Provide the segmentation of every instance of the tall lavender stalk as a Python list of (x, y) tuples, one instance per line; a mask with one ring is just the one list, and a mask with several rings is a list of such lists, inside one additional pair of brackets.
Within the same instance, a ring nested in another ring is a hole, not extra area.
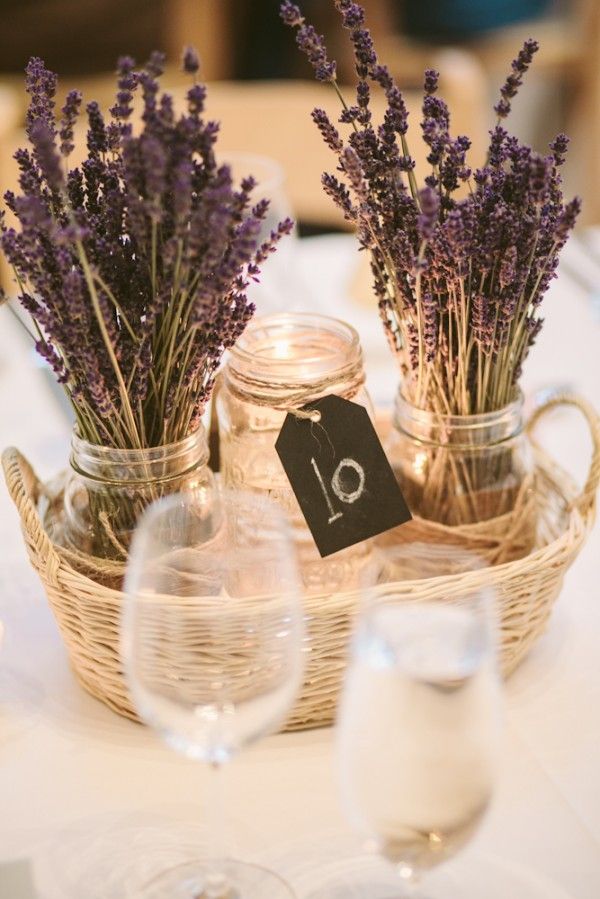
[[(195, 430), (207, 402), (222, 355), (237, 340), (255, 310), (245, 294), (250, 281), (258, 279), (260, 265), (293, 223), (284, 220), (264, 243), (259, 236), (268, 206), (267, 201), (252, 202), (253, 178), (249, 176), (236, 187), (229, 167), (219, 164), (215, 154), (218, 124), (205, 118), (206, 87), (197, 82), (198, 58), (194, 50), (187, 50), (182, 65), (191, 78), (186, 113), (176, 116), (172, 97), (159, 89), (164, 60), (158, 52), (140, 69), (127, 56), (118, 61), (116, 98), (107, 119), (96, 102), (87, 102), (87, 155), (80, 165), (70, 166), (74, 132), (82, 104), (80, 92), (70, 91), (57, 118), (55, 106), (57, 79), (37, 57), (28, 61), (25, 86), (30, 96), (26, 127), (30, 147), (17, 150), (20, 192), (4, 195), (14, 223), (1, 218), (1, 246), (15, 274), (20, 301), (32, 319), (38, 352), (49, 362), (73, 405), (81, 438), (122, 449), (150, 447), (179, 440)], [(133, 127), (134, 104), (141, 110), (141, 126)]]

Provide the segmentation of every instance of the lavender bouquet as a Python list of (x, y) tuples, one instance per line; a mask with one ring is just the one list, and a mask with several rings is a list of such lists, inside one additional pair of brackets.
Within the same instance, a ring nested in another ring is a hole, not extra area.
[[(87, 104), (87, 156), (79, 166), (69, 166), (83, 96), (71, 90), (57, 120), (54, 113), (57, 78), (37, 57), (28, 61), (25, 86), (30, 96), (26, 127), (30, 147), (16, 151), (21, 194), (7, 193), (4, 201), (16, 221), (14, 227), (3, 214), (0, 244), (14, 272), (21, 303), (31, 318), (31, 334), (38, 351), (51, 366), (74, 408), (77, 437), (92, 444), (127, 451), (165, 446), (188, 437), (198, 428), (223, 352), (239, 338), (254, 310), (245, 290), (281, 236), (290, 231), (292, 223), (286, 219), (262, 242), (259, 236), (269, 201), (251, 202), (254, 180), (249, 176), (236, 188), (229, 167), (218, 164), (214, 151), (219, 125), (204, 118), (206, 88), (197, 82), (198, 58), (192, 49), (184, 54), (184, 67), (193, 81), (186, 95), (186, 113), (176, 116), (172, 96), (159, 90), (164, 58), (156, 52), (139, 71), (127, 56), (118, 62), (116, 100), (106, 121), (96, 101)], [(135, 103), (141, 110), (141, 125), (136, 134), (132, 122)], [(133, 521), (139, 510), (123, 510), (124, 520)]]
[[(202, 119), (207, 88), (195, 82), (187, 92), (187, 113), (176, 117), (171, 96), (159, 90), (164, 59), (156, 52), (139, 72), (130, 58), (119, 59), (116, 100), (107, 123), (96, 101), (87, 104), (87, 156), (80, 166), (69, 168), (74, 129), (83, 99), (78, 91), (69, 92), (58, 123), (55, 119), (56, 76), (34, 57), (27, 66), (26, 88), (30, 96), (26, 130), (31, 148), (16, 151), (21, 194), (6, 193), (5, 202), (19, 223), (11, 228), (3, 218), (1, 244), (17, 280), (20, 302), (32, 318), (37, 351), (49, 362), (73, 406), (80, 436), (92, 442), (127, 449), (152, 447), (182, 439), (196, 428), (210, 394), (222, 355), (240, 336), (254, 311), (244, 292), (279, 238), (293, 227), (291, 221), (283, 221), (266, 242), (258, 244), (269, 201), (250, 203), (255, 180), (248, 176), (236, 190), (229, 167), (217, 165), (214, 148), (219, 125)], [(131, 122), (135, 93), (142, 94), (142, 127), (136, 135)], [(195, 79), (199, 61), (194, 51), (186, 51), (183, 68)]]
[[(516, 399), (523, 363), (543, 324), (539, 306), (557, 267), (558, 257), (580, 210), (579, 198), (563, 203), (560, 171), (569, 141), (563, 133), (556, 137), (547, 156), (536, 153), (506, 132), (503, 123), (539, 44), (529, 39), (513, 62), (495, 109), (497, 116), (484, 166), (473, 171), (468, 163), (469, 137), (451, 135), (449, 109), (438, 93), (438, 72), (426, 70), (420, 129), (431, 167), (423, 185), (417, 184), (409, 142), (408, 116), (403, 96), (386, 66), (379, 64), (361, 5), (347, 0), (334, 0), (344, 28), (348, 30), (354, 50), (357, 79), (355, 99), (347, 103), (336, 81), (336, 64), (328, 58), (324, 42), (294, 4), (286, 0), (280, 8), (283, 21), (297, 30), (297, 43), (312, 64), (318, 80), (332, 84), (343, 106), (337, 124), (321, 109), (313, 110), (312, 117), (337, 162), (337, 173), (322, 175), (323, 187), (355, 227), (361, 247), (369, 251), (380, 316), (391, 347), (400, 364), (402, 400), (417, 409), (447, 417), (484, 415), (504, 408)], [(434, 520), (456, 523), (475, 520), (482, 514), (471, 502), (474, 490), (501, 479), (501, 472), (491, 469), (488, 459), (456, 463), (456, 456), (439, 454), (424, 466), (419, 489), (427, 493), (426, 502), (413, 501), (413, 509)], [(383, 91), (387, 102), (383, 121), (376, 123), (369, 105), (373, 89)], [(498, 508), (500, 512), (515, 499), (509, 496)]]

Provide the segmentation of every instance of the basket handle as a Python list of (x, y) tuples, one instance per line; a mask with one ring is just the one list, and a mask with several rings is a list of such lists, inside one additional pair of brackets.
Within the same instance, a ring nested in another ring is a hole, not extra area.
[(571, 406), (579, 410), (586, 420), (590, 430), (592, 441), (592, 457), (588, 474), (586, 481), (580, 493), (571, 505), (576, 508), (584, 515), (594, 503), (597, 489), (600, 481), (600, 417), (592, 406), (585, 400), (577, 395), (566, 393), (557, 393), (534, 410), (526, 425), (527, 432), (531, 433), (542, 416), (559, 406)]
[(14, 447), (9, 447), (2, 454), (2, 465), (9, 493), (18, 511), (22, 526), (29, 541), (34, 543), (37, 557), (45, 562), (47, 578), (52, 582), (56, 582), (60, 563), (60, 559), (45, 529), (38, 513), (37, 502), (42, 486), (30, 464), (22, 454)]

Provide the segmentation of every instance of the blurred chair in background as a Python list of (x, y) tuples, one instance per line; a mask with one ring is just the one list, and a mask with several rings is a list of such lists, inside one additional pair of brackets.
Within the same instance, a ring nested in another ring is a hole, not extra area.
[(2, 0), (3, 27), (0, 31), (0, 72), (6, 76), (22, 72), (30, 55), (42, 56), (49, 67), (63, 75), (85, 75), (113, 70), (118, 55), (127, 54), (143, 61), (154, 48), (164, 50), (171, 58), (178, 58), (184, 45), (195, 44), (202, 53), (205, 78), (231, 78), (233, 71), (233, 44), (231, 39), (233, 14), (231, 0), (95, 0)]
[[(308, 81), (281, 81), (281, 76), (293, 72), (313, 76), (294, 44), (293, 36), (279, 21), (275, 0), (147, 0), (144, 36), (131, 37), (131, 46), (139, 59), (144, 59), (155, 45), (167, 49), (170, 60), (177, 60), (185, 43), (198, 45), (201, 53), (203, 77), (213, 82), (209, 91), (208, 114), (222, 122), (221, 148), (271, 156), (283, 166), (295, 215), (311, 228), (330, 229), (346, 227), (342, 217), (320, 188), (320, 172), (336, 165), (309, 116), (314, 105), (322, 105), (337, 118), (339, 103), (331, 88)], [(99, 35), (94, 41), (82, 16), (70, 14), (78, 6), (75, 0), (50, 0), (38, 26), (19, 38), (5, 63), (22, 70), (30, 53), (40, 54), (59, 72), (61, 96), (75, 84), (81, 87), (87, 100), (95, 97), (105, 109), (113, 102), (114, 78), (95, 74), (99, 66), (104, 71), (114, 66), (114, 57), (127, 50), (127, 32), (135, 31), (135, 20), (143, 15), (139, 0), (128, 6), (126, 17), (116, 0), (90, 0), (91, 23)], [(483, 158), (485, 85), (480, 67), (468, 52), (435, 48), (428, 62), (442, 71), (441, 89), (454, 112), (456, 130), (473, 136), (476, 158)], [(13, 186), (17, 170), (11, 155), (24, 137), (18, 128), (2, 139), (0, 166), (1, 189)], [(425, 152), (418, 129), (420, 93), (408, 91), (407, 98), (413, 129), (411, 149), (422, 173), (426, 169)], [(10, 30), (32, 23), (31, 10), (47, 6), (39, 0), (12, 1), (18, 16)], [(15, 88), (24, 115), (26, 100), (22, 74), (9, 74), (4, 81)], [(187, 82), (172, 65), (164, 84), (182, 95)], [(109, 56), (101, 37), (116, 24), (124, 30), (118, 40), (112, 39)], [(308, 15), (319, 9), (335, 13), (332, 5), (304, 0)], [(376, 96), (373, 101), (376, 113), (383, 114), (383, 99)], [(84, 44), (88, 61), (82, 72), (84, 61), (76, 41)], [(102, 6), (108, 19), (102, 25), (100, 13)], [(278, 80), (257, 80), (278, 74)], [(233, 75), (252, 80), (232, 81)], [(68, 37), (57, 41), (60, 30)]]
[[(329, 87), (315, 83), (306, 62), (295, 46), (292, 33), (279, 22), (277, 0), (131, 0), (85, 0), (3, 0), (10, 9), (0, 40), (1, 78), (0, 115), (5, 107), (0, 134), (0, 189), (14, 186), (17, 170), (11, 155), (23, 139), (22, 124), (26, 102), (22, 72), (29, 54), (42, 55), (61, 75), (61, 94), (77, 83), (87, 99), (97, 98), (104, 108), (111, 104), (115, 80), (101, 73), (111, 70), (119, 53), (130, 52), (142, 61), (156, 47), (166, 50), (171, 64), (164, 85), (183, 97), (186, 81), (176, 70), (182, 46), (194, 43), (201, 51), (204, 79), (211, 81), (207, 113), (222, 122), (221, 150), (244, 151), (272, 157), (283, 166), (294, 211), (301, 223), (322, 230), (344, 228), (346, 224), (320, 187), (320, 173), (336, 165), (310, 118), (311, 107), (319, 104), (336, 116), (339, 102)], [(563, 12), (508, 26), (496, 9), (501, 5), (518, 16), (548, 8), (548, 3), (535, 0), (461, 0), (366, 0), (367, 13), (381, 59), (386, 59), (405, 92), (411, 117), (410, 148), (417, 160), (417, 174), (425, 175), (427, 167), (419, 126), (423, 70), (431, 65), (441, 71), (441, 91), (451, 108), (454, 133), (468, 134), (473, 140), (473, 164), (481, 163), (491, 119), (490, 82), (496, 90), (523, 38), (534, 32), (543, 44), (532, 76), (556, 80), (558, 97), (564, 85), (569, 113), (565, 124), (576, 139), (581, 128), (586, 133), (575, 140), (575, 175), (584, 181), (588, 219), (600, 220), (600, 207), (589, 187), (600, 175), (600, 77), (597, 62), (600, 45), (600, 1), (573, 0)], [(304, 11), (327, 36), (332, 55), (338, 58), (341, 81), (353, 81), (351, 49), (332, 2), (301, 0)], [(423, 16), (437, 13), (442, 24), (428, 24), (423, 34)], [(375, 113), (381, 115), (382, 99), (374, 96)], [(300, 76), (300, 80), (282, 81), (289, 75)], [(472, 13), (478, 3), (479, 17)]]
[[(493, 123), (492, 106), (512, 60), (525, 39), (532, 36), (538, 40), (541, 48), (527, 77), (528, 87), (514, 102), (510, 128), (541, 152), (547, 152), (547, 143), (561, 129), (572, 137), (572, 148), (565, 174), (567, 193), (581, 193), (585, 198), (581, 222), (600, 223), (600, 200), (594, 187), (600, 179), (600, 0), (427, 0), (366, 0), (380, 57), (390, 61), (396, 77), (403, 83), (410, 83), (431, 60), (441, 46), (450, 44), (469, 53), (480, 65), (485, 74), (489, 96), (485, 120), (488, 127)], [(346, 53), (345, 64), (351, 64)]]
[[(304, 81), (226, 82), (210, 82), (207, 104), (207, 115), (221, 122), (220, 151), (243, 151), (273, 158), (283, 166), (295, 216), (306, 225), (324, 230), (345, 228), (346, 224), (337, 209), (321, 189), (320, 178), (322, 171), (335, 169), (335, 159), (324, 144), (310, 116), (310, 111), (317, 105), (325, 108), (334, 118), (339, 112), (339, 100), (329, 86)], [(485, 134), (483, 123), (484, 84), (475, 77), (478, 70), (459, 52), (443, 51), (439, 55), (439, 66), (443, 74), (442, 88), (445, 96), (456, 112), (455, 121), (460, 132), (475, 136), (475, 154), (481, 160)], [(8, 128), (3, 136), (0, 157), (0, 186), (3, 191), (15, 185), (17, 168), (11, 154), (24, 140), (22, 121), (26, 96), (22, 90), (18, 96), (20, 104), (19, 127)], [(411, 147), (421, 178), (429, 172), (425, 159), (426, 147), (420, 139), (420, 128), (413, 126), (419, 121), (421, 94), (409, 90), (406, 100), (413, 125)], [(104, 109), (113, 101), (114, 79), (111, 75), (87, 79), (77, 78), (76, 83), (83, 89), (85, 99), (97, 98)], [(170, 70), (164, 80), (165, 87), (173, 91), (182, 103), (187, 80)], [(76, 162), (85, 145), (84, 133), (79, 129), (72, 163)], [(382, 119), (384, 107), (383, 96), (372, 98), (376, 118)], [(73, 83), (61, 78), (59, 101)]]

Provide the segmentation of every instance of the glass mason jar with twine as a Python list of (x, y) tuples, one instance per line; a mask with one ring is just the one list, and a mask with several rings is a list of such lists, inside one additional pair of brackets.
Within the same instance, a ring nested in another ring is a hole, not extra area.
[(533, 465), (530, 445), (523, 428), (523, 399), (521, 393), (510, 403), (497, 410), (475, 415), (451, 415), (418, 408), (406, 400), (400, 391), (397, 395), (392, 429), (388, 437), (386, 450), (406, 500), (415, 516), (449, 526), (469, 526), (510, 515), (514, 524), (533, 533), (534, 521), (532, 517)]
[(165, 496), (181, 491), (213, 489), (214, 477), (208, 466), (208, 445), (203, 425), (181, 441), (144, 449), (118, 449), (90, 443), (73, 433), (71, 448), (70, 469), (65, 483), (62, 515), (53, 524), (53, 538), (67, 549), (102, 559), (121, 561), (126, 559), (133, 531), (139, 517), (150, 503)]
[(302, 313), (272, 315), (253, 320), (232, 350), (224, 370), (217, 401), (219, 423), (221, 468), (224, 485), (268, 494), (284, 508), (292, 520), (305, 588), (314, 593), (342, 590), (355, 585), (362, 566), (370, 551), (369, 543), (357, 544), (324, 559), (320, 557), (275, 449), (275, 444), (287, 413), (303, 418), (311, 416), (300, 407), (325, 395), (334, 394), (364, 406), (373, 415), (371, 402), (366, 390), (362, 353), (357, 332), (348, 324), (326, 316)]

